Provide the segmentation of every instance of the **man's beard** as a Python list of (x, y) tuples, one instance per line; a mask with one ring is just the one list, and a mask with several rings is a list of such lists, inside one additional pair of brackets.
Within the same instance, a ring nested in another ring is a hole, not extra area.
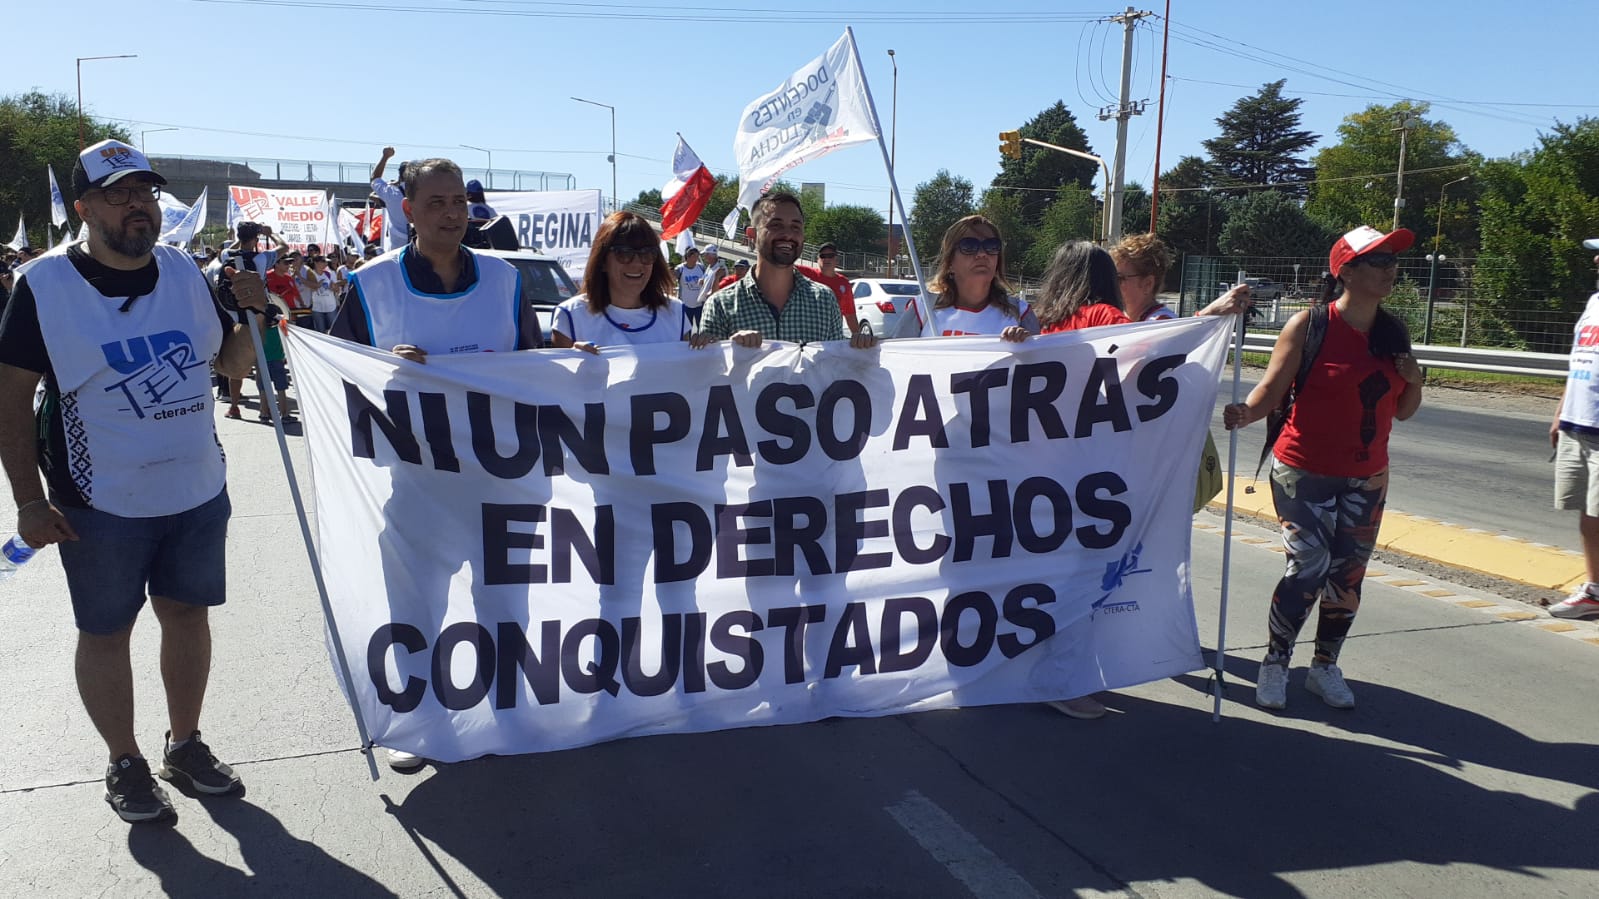
[(148, 256), (159, 239), (152, 219), (147, 219), (151, 226), (141, 233), (134, 233), (130, 227), (130, 222), (125, 220), (115, 232), (111, 227), (95, 223), (91, 225), (107, 248), (120, 255), (136, 259)]
[(759, 247), (759, 256), (761, 261), (772, 265), (785, 267), (794, 265), (798, 258), (798, 247), (792, 250), (786, 249), (778, 250), (774, 244), (767, 244)]

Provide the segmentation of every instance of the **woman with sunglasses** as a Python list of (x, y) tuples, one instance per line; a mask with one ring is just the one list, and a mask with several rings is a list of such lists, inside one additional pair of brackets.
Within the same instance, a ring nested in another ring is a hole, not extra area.
[[(1172, 260), (1170, 249), (1153, 233), (1126, 235), (1109, 251), (1116, 267), (1125, 313), (1130, 320), (1143, 322), (1176, 319), (1177, 312), (1159, 301), (1158, 293)], [(1244, 311), (1251, 303), (1248, 285), (1242, 284), (1234, 287), (1203, 309), (1196, 311), (1195, 316), (1226, 315)]]
[[(1285, 708), (1289, 661), (1296, 637), (1320, 599), (1314, 656), (1306, 680), (1307, 689), (1335, 708), (1354, 708), (1354, 698), (1336, 662), (1358, 609), (1364, 575), (1379, 530), (1389, 477), (1387, 443), (1393, 421), (1410, 419), (1421, 403), (1423, 375), (1413, 356), (1405, 324), (1380, 306), (1395, 286), (1398, 254), (1413, 245), (1414, 233), (1403, 228), (1386, 235), (1365, 225), (1347, 233), (1333, 245), (1317, 308), (1296, 314), (1281, 331), (1264, 377), (1245, 402), (1224, 407), (1225, 427), (1241, 428), (1274, 412), (1292, 387), (1296, 394), (1274, 443), (1270, 480), (1277, 514), (1282, 524), (1287, 568), (1274, 593), (1268, 615), (1269, 643), (1257, 680), (1256, 705), (1270, 709)], [(1295, 383), (1313, 327), (1320, 338), (1309, 340), (1314, 355), (1302, 386)]]
[(982, 215), (969, 215), (947, 228), (942, 242), (939, 265), (929, 288), (938, 295), (932, 311), (936, 335), (998, 335), (1009, 341), (1022, 341), (1039, 330), (1039, 324), (1025, 301), (1011, 296), (1010, 287), (1004, 279), (1005, 263), (1004, 244), (996, 226)]
[(631, 212), (616, 212), (607, 217), (595, 235), (583, 278), (586, 292), (561, 303), (557, 308), (552, 326), (552, 346), (559, 348), (574, 347), (596, 354), (600, 347), (684, 341), (693, 326), (682, 302), (669, 296), (675, 279), (661, 250), (659, 236), (650, 222)]

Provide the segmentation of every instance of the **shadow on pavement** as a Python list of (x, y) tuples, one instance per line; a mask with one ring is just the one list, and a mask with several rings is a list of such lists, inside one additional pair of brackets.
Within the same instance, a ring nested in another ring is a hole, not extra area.
[[(1327, 725), (1324, 734), (1236, 716), (1214, 725), (1204, 709), (1105, 693), (1114, 714), (1093, 722), (1072, 721), (1039, 706), (1011, 706), (627, 741), (548, 755), (485, 759), (440, 767), (390, 810), (412, 835), (460, 862), (499, 894), (743, 896), (747, 895), (916, 896), (964, 894), (964, 887), (883, 812), (910, 788), (925, 795), (1045, 896), (1103, 887), (1082, 860), (1121, 884), (1194, 880), (1217, 892), (1250, 897), (1302, 896), (1297, 880), (1318, 880), (1318, 892), (1360, 889), (1338, 871), (1407, 862), (1431, 866), (1474, 864), (1510, 873), (1518, 893), (1554, 889), (1534, 868), (1599, 871), (1599, 855), (1583, 837), (1599, 819), (1599, 794), (1584, 795), (1574, 807), (1471, 784), (1450, 771), (1468, 761), (1586, 785), (1593, 747), (1550, 747), (1428, 698), (1356, 682), (1364, 708), (1351, 714), (1327, 708), (1303, 692), (1287, 715)], [(1445, 888), (1428, 869), (1398, 869), (1395, 889)], [(1253, 697), (1253, 680), (1234, 676), (1229, 687), (1230, 715)], [(1338, 728), (1419, 747), (1373, 745), (1339, 735)], [(1230, 659), (1229, 668), (1253, 674), (1253, 663)], [(1203, 674), (1177, 680), (1203, 690)]]
[[(170, 827), (132, 826), (127, 837), (130, 854), (139, 864), (159, 877), (163, 894), (173, 897), (209, 897), (250, 895), (367, 897), (390, 896), (395, 894), (361, 872), (332, 857), (314, 843), (291, 836), (277, 818), (238, 795), (182, 803), (181, 814), (194, 814), (190, 807), (197, 805), (236, 841), (247, 873), (209, 856), (194, 845), (181, 830)], [(212, 854), (223, 854), (212, 848)]]

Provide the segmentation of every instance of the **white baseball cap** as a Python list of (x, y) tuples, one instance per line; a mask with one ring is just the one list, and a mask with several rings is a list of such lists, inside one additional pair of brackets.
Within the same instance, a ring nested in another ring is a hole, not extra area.
[(74, 190), (80, 197), (90, 189), (107, 187), (131, 174), (149, 174), (157, 184), (167, 184), (166, 179), (154, 171), (144, 153), (126, 143), (116, 140), (105, 140), (82, 151), (74, 168), (73, 177)]

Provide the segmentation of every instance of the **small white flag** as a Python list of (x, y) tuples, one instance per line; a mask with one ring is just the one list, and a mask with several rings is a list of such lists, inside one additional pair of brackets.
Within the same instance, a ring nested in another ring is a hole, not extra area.
[(64, 199), (51, 166), (47, 165), (53, 226), (59, 228), (65, 226), (68, 222), (68, 218)]
[(12, 240), (6, 246), (14, 250), (21, 250), (28, 247), (29, 245), (24, 223), (23, 216), (19, 214), (19, 222), (16, 234)]
[(200, 195), (192, 206), (185, 207), (182, 215), (172, 224), (164, 230), (160, 238), (163, 243), (186, 247), (190, 246), (203, 225), (206, 217), (208, 202), (208, 187), (204, 187)]

